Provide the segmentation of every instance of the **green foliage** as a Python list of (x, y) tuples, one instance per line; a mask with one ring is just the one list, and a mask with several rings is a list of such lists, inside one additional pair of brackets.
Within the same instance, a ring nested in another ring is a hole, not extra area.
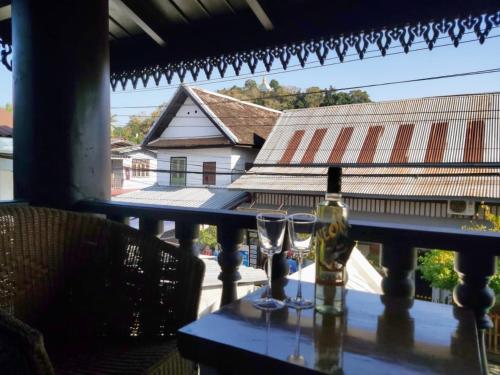
[(271, 80), (269, 85), (273, 89), (271, 93), (267, 92), (261, 92), (255, 80), (250, 79), (245, 82), (244, 87), (233, 86), (229, 88), (220, 90), (217, 92), (243, 100), (252, 100), (253, 103), (280, 110), (291, 109), (316, 107), (333, 105), (371, 102), (367, 91), (355, 90), (348, 92), (337, 92), (331, 85), (326, 91), (316, 86), (310, 87), (303, 91), (296, 87), (290, 86), (283, 86), (275, 79)]
[(216, 246), (218, 242), (217, 239), (217, 230), (216, 226), (207, 226), (209, 227), (200, 230), (199, 239), (199, 243), (203, 245), (208, 245), (211, 249), (215, 249)]
[(131, 142), (138, 144), (142, 142), (146, 134), (147, 134), (155, 120), (160, 115), (163, 110), (163, 105), (152, 112), (150, 116), (142, 114), (138, 116), (131, 116), (128, 122), (125, 126), (116, 126), (116, 117), (113, 115), (111, 119), (112, 137), (121, 138), (125, 139)]
[[(458, 276), (454, 270), (454, 255), (452, 252), (439, 250), (432, 250), (419, 257), (419, 268), (422, 274), (422, 277), (434, 287), (449, 290), (453, 290), (454, 286), (458, 283)], [(471, 226), (467, 226), (463, 228), (468, 230), (495, 231), (500, 231), (500, 217), (493, 214), (488, 206), (484, 205), (481, 207), (484, 211), (485, 222), (472, 222)], [(496, 273), (491, 279), (489, 285), (493, 290), (496, 295), (500, 293), (500, 264), (498, 264)]]
[(419, 264), (419, 269), (424, 279), (430, 283), (432, 287), (448, 290), (452, 290), (458, 282), (458, 276), (453, 267), (454, 261), (454, 253), (440, 250), (433, 250), (428, 252), (427, 252), (422, 256), (418, 258)]
[(2, 107), (0, 107), (0, 109), (3, 109), (7, 111), (8, 112), (13, 112), (13, 107), (11, 103), (7, 103)]
[(464, 226), (463, 229), (468, 230), (487, 231), (491, 231), (500, 232), (500, 216), (491, 213), (491, 208), (487, 205), (482, 204), (480, 207), (484, 214), (484, 221), (479, 221), (475, 220), (470, 222), (472, 223), (468, 226)]

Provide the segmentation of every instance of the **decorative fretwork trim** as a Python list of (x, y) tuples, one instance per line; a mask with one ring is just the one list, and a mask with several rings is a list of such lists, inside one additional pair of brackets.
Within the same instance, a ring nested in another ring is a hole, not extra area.
[[(169, 63), (137, 69), (119, 71), (111, 73), (111, 85), (114, 91), (120, 85), (124, 90), (129, 80), (135, 90), (140, 81), (145, 88), (151, 78), (157, 86), (164, 77), (169, 84), (176, 74), (182, 83), (189, 71), (194, 81), (198, 79), (200, 72), (204, 73), (206, 79), (210, 79), (215, 69), (222, 78), (226, 75), (228, 67), (232, 67), (235, 75), (239, 75), (243, 66), (247, 66), (251, 73), (255, 73), (258, 63), (262, 62), (268, 73), (271, 69), (276, 59), (286, 71), (292, 57), (296, 57), (303, 68), (310, 57), (315, 55), (322, 66), (330, 54), (335, 54), (342, 63), (349, 51), (354, 49), (359, 58), (363, 59), (369, 47), (374, 46), (379, 50), (381, 55), (385, 56), (391, 45), (398, 43), (407, 54), (416, 40), (422, 38), (428, 49), (432, 51), (439, 37), (448, 36), (456, 48), (459, 44), (462, 38), (467, 33), (473, 33), (482, 45), (488, 36), (492, 28), (500, 26), (500, 11), (493, 13), (454, 19), (443, 19), (439, 22), (423, 23), (347, 35), (332, 36), (272, 47), (184, 61)], [(13, 47), (0, 39), (0, 53), (1, 61), (8, 69), (12, 71), (12, 61), (10, 57)]]
[(286, 70), (292, 57), (296, 57), (303, 68), (311, 55), (316, 56), (322, 66), (330, 54), (334, 53), (342, 63), (350, 49), (354, 49), (359, 58), (363, 59), (369, 46), (375, 46), (384, 57), (390, 46), (399, 42), (405, 53), (408, 53), (416, 39), (423, 38), (429, 50), (433, 49), (438, 39), (443, 36), (448, 36), (457, 48), (465, 33), (474, 33), (482, 45), (493, 27), (500, 26), (500, 11), (495, 13), (456, 19), (444, 19), (438, 22), (426, 23), (420, 23), (365, 33), (334, 36), (267, 48), (172, 63), (119, 72), (114, 72), (111, 76), (111, 84), (114, 91), (119, 84), (124, 90), (129, 80), (135, 89), (140, 81), (145, 88), (151, 78), (157, 86), (164, 77), (169, 84), (176, 74), (182, 83), (189, 71), (194, 81), (198, 79), (200, 72), (204, 73), (206, 78), (210, 79), (215, 69), (223, 78), (229, 66), (233, 68), (235, 75), (239, 75), (241, 70), (244, 65), (248, 66), (250, 72), (255, 73), (258, 63), (262, 62), (268, 73), (276, 59)]
[(0, 60), (3, 65), (10, 71), (12, 71), (12, 60), (10, 56), (12, 53), (12, 46), (6, 42), (4, 42), (1, 37), (0, 40)]

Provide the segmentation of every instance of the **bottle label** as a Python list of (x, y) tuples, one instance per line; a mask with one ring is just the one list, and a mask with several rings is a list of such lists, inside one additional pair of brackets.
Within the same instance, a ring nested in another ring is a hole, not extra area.
[(345, 279), (345, 263), (342, 255), (348, 251), (348, 224), (345, 215), (345, 211), (343, 207), (337, 206), (322, 206), (319, 210), (316, 236), (317, 246), (316, 262), (317, 266), (316, 283), (323, 285), (340, 286), (344, 285)]

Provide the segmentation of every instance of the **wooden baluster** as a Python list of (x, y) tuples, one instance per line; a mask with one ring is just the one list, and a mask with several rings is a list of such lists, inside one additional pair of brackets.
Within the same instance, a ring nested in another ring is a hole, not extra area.
[(163, 222), (164, 221), (147, 218), (139, 218), (139, 229), (144, 232), (154, 236), (158, 236), (162, 234), (163, 232)]
[(492, 290), (488, 285), (490, 278), (496, 273), (496, 258), (493, 254), (481, 250), (480, 252), (469, 250), (455, 253), (455, 270), (459, 276), (459, 283), (455, 288), (453, 294), (454, 300), (458, 306), (468, 308), (474, 311), (479, 335), (479, 346), (484, 374), (488, 374), (486, 351), (484, 338), (486, 330), (493, 327), (492, 321), (488, 315), (488, 311), (493, 305), (495, 301), (495, 297)]
[(199, 236), (200, 225), (186, 222), (179, 221), (175, 223), (175, 235), (179, 242), (180, 248), (197, 256), (199, 255), (199, 250), (196, 245), (196, 241)]
[(219, 280), (221, 280), (223, 284), (223, 288), (221, 302), (221, 306), (237, 300), (237, 281), (241, 279), (241, 276), (238, 269), (242, 261), (242, 257), (238, 250), (239, 246), (243, 241), (244, 233), (242, 229), (235, 227), (229, 223), (218, 225), (217, 232), (218, 241), (221, 245), (222, 249), (218, 257), (218, 261), (221, 268), (221, 272), (219, 275)]
[(107, 215), (107, 219), (120, 223), (127, 225), (130, 225), (130, 217), (128, 217), (120, 215)]
[(381, 264), (384, 268), (386, 274), (383, 278), (382, 283), (382, 289), (385, 295), (395, 297), (414, 298), (415, 288), (414, 281), (412, 277), (412, 273), (415, 269), (417, 264), (417, 253), (416, 249), (408, 246), (402, 242), (389, 242), (382, 245)]
[(289, 267), (286, 255), (287, 251), (291, 248), (288, 233), (285, 233), (283, 244), (282, 252), (273, 256), (272, 273), (272, 280), (278, 280), (285, 277), (289, 274)]

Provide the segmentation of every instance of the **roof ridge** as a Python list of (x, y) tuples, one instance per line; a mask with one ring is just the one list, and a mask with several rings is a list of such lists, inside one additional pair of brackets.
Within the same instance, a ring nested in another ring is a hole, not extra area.
[(303, 108), (289, 109), (283, 110), (283, 114), (294, 112), (304, 111), (314, 109), (321, 109), (335, 107), (359, 106), (364, 105), (372, 105), (392, 103), (398, 102), (413, 101), (431, 99), (447, 98), (458, 97), (477, 96), (486, 95), (500, 95), (500, 91), (494, 91), (492, 92), (473, 93), (459, 94), (445, 95), (429, 96), (410, 98), (385, 100), (360, 103), (338, 104), (334, 105), (314, 107)]
[(227, 95), (214, 92), (195, 86), (188, 86), (189, 88), (201, 91), (210, 95), (219, 96), (230, 100), (233, 101), (241, 103), (241, 104), (255, 107), (268, 111), (278, 113), (280, 114), (284, 112), (279, 110), (278, 110), (261, 105), (260, 105), (243, 100), (232, 97)]

